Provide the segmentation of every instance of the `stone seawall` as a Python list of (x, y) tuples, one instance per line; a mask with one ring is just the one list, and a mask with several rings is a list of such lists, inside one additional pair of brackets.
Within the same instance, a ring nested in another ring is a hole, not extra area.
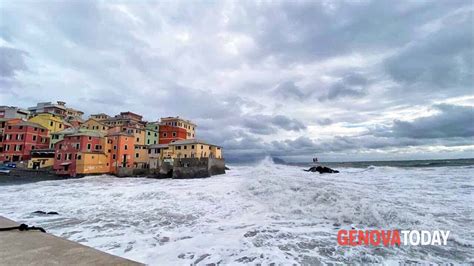
[[(144, 264), (109, 254), (71, 241), (38, 231), (26, 231), (12, 230), (10, 231), (4, 231), (0, 233), (0, 264), (5, 265), (124, 265), (136, 266)], [(0, 228), (13, 227), (18, 226), (19, 224), (0, 215)], [(36, 224), (33, 226), (41, 226)]]

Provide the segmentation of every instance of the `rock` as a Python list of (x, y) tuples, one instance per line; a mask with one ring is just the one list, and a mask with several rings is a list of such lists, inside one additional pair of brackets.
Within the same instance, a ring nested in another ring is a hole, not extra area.
[(36, 211), (32, 213), (34, 214), (49, 215), (59, 215), (59, 213), (54, 211), (47, 212), (43, 211)]
[(232, 170), (226, 166), (225, 165), (225, 170)]
[(320, 174), (325, 173), (339, 173), (339, 171), (332, 169), (328, 167), (322, 166), (313, 166), (306, 170), (304, 168), (304, 171), (311, 172), (319, 172)]

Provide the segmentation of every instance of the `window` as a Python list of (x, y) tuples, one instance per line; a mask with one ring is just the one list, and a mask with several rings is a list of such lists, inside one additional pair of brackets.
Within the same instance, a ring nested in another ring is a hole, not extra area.
[(136, 153), (135, 156), (137, 158), (139, 158), (139, 153)]
[(59, 124), (59, 128), (62, 128), (62, 124)]
[(184, 145), (184, 149), (187, 149), (187, 145)]
[(56, 158), (57, 160), (61, 160), (61, 154), (58, 153)]
[(88, 140), (92, 140), (92, 136), (91, 138), (89, 135)]
[(191, 149), (194, 149), (196, 147), (193, 145), (191, 145)]
[(149, 133), (152, 133), (148, 131), (147, 134), (148, 136), (152, 135)]
[(32, 150), (36, 149), (35, 148), (35, 146), (32, 146)]
[(167, 132), (163, 133), (163, 137), (167, 137), (167, 133), (165, 133)]
[(95, 150), (99, 150), (100, 149), (100, 145), (95, 145)]
[(111, 151), (112, 150), (108, 149), (108, 153), (111, 153)]
[(176, 137), (176, 132), (173, 132), (172, 135), (174, 137)]
[(91, 144), (89, 142), (87, 145), (87, 149), (90, 150), (91, 148)]
[(117, 146), (114, 145), (113, 148), (115, 151), (117, 148)]
[(204, 149), (203, 145), (201, 145), (201, 149)]
[(53, 121), (50, 121), (50, 126), (53, 126), (54, 125)]
[(147, 143), (148, 144), (150, 144), (150, 140), (148, 138)]
[(37, 129), (38, 128), (34, 127), (34, 131), (37, 131)]
[(141, 140), (138, 138), (136, 138), (136, 142), (139, 142)]
[(116, 159), (116, 155), (114, 154), (113, 153), (112, 159), (115, 160)]
[(62, 144), (59, 144), (59, 149), (62, 149)]
[(44, 132), (46, 130), (42, 129), (41, 128), (41, 132)]
[(128, 146), (126, 145), (124, 145), (124, 150), (128, 150)]
[(19, 129), (22, 130), (23, 128), (23, 126), (19, 126)]

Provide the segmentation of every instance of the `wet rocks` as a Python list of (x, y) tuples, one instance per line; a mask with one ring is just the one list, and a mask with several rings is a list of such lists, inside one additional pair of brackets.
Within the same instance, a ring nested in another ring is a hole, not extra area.
[(306, 170), (305, 168), (304, 171), (309, 172), (319, 172), (320, 174), (327, 173), (339, 173), (339, 171), (337, 170), (332, 169), (328, 167), (322, 166), (313, 166)]
[(38, 211), (33, 212), (32, 214), (48, 215), (59, 215), (59, 213), (54, 211), (47, 212), (38, 210)]

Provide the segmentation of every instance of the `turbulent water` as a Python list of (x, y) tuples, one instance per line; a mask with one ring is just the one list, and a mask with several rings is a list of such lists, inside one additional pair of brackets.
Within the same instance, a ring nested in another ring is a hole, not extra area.
[[(329, 175), (304, 172), (297, 166), (275, 165), (268, 159), (255, 166), (234, 166), (227, 174), (204, 179), (182, 180), (160, 180), (140, 178), (117, 178), (102, 176), (79, 179), (41, 182), (0, 187), (0, 215), (31, 225), (40, 225), (51, 233), (110, 253), (153, 265), (179, 265), (220, 263), (225, 264), (282, 264), (359, 263), (438, 262), (472, 263), (474, 256), (473, 178), (474, 168), (470, 166), (407, 168), (388, 167), (340, 168), (341, 173)], [(338, 229), (386, 229), (451, 230), (447, 246), (356, 247), (342, 247), (337, 245), (336, 236)], [(60, 216), (44, 216), (31, 214), (37, 210), (60, 212)]]

